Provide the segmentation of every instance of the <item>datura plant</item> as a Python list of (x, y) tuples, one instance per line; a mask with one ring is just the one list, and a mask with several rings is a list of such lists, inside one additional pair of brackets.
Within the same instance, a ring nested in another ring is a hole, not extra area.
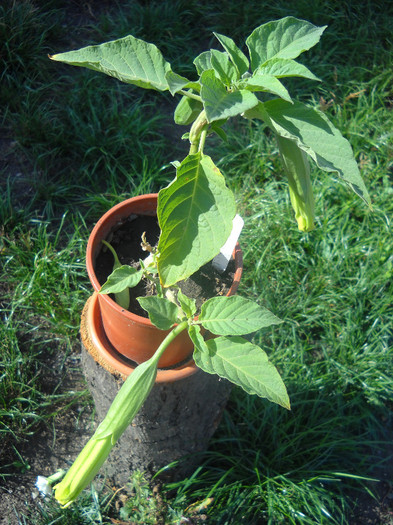
[[(154, 384), (159, 359), (171, 341), (183, 330), (187, 330), (194, 345), (193, 357), (196, 365), (209, 374), (215, 374), (238, 385), (250, 394), (258, 395), (289, 409), (290, 405), (285, 386), (278, 372), (262, 349), (242, 336), (281, 321), (274, 314), (250, 300), (238, 296), (210, 298), (197, 312), (195, 301), (182, 293), (176, 285), (217, 256), (230, 235), (236, 211), (235, 199), (222, 174), (204, 150), (207, 137), (212, 134), (225, 138), (224, 124), (232, 117), (260, 120), (275, 136), (289, 185), (290, 198), (299, 229), (306, 232), (314, 228), (314, 204), (309, 162), (310, 157), (321, 170), (333, 173), (369, 204), (369, 197), (349, 143), (321, 111), (292, 99), (282, 80), (286, 77), (301, 77), (312, 80), (319, 80), (307, 67), (295, 60), (303, 52), (317, 44), (325, 28), (291, 17), (266, 23), (255, 29), (246, 41), (248, 56), (229, 37), (214, 33), (223, 50), (211, 49), (195, 57), (196, 78), (191, 80), (176, 73), (156, 46), (131, 36), (101, 44), (51, 56), (54, 60), (99, 71), (140, 88), (166, 92), (180, 98), (174, 114), (175, 124), (189, 126), (189, 132), (182, 137), (190, 142), (189, 154), (182, 162), (174, 162), (176, 175), (173, 181), (158, 193), (157, 215), (160, 231), (159, 242), (138, 270), (120, 264), (112, 247), (108, 246), (114, 257), (114, 269), (100, 293), (114, 293), (116, 301), (126, 308), (128, 288), (135, 286), (142, 278), (154, 281), (157, 295), (138, 299), (153, 324), (163, 330), (171, 330), (150, 360), (139, 365), (124, 383), (103, 421), (60, 483), (55, 488), (55, 496), (62, 505), (70, 505), (95, 476), (117, 440), (141, 407)], [(207, 332), (215, 337), (204, 338)]]

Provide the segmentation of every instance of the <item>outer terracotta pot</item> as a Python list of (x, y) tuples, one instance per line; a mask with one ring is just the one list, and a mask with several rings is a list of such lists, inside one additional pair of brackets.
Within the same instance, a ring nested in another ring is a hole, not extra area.
[[(152, 356), (169, 331), (163, 331), (156, 328), (149, 319), (137, 315), (122, 308), (107, 295), (98, 294), (98, 302), (105, 336), (117, 351), (137, 363), (144, 362)], [(95, 291), (99, 292), (101, 287), (95, 273), (95, 262), (102, 246), (102, 240), (106, 240), (112, 232), (116, 230), (132, 214), (152, 216), (156, 216), (157, 194), (148, 194), (128, 199), (118, 204), (105, 213), (97, 223), (89, 238), (86, 256), (86, 262), (89, 278)], [(159, 362), (159, 368), (171, 367), (186, 360), (190, 355), (193, 349), (193, 345), (186, 332), (182, 332), (167, 349)], [(235, 294), (240, 281), (242, 270), (242, 253), (238, 244), (234, 252), (236, 269), (233, 283), (227, 295)]]

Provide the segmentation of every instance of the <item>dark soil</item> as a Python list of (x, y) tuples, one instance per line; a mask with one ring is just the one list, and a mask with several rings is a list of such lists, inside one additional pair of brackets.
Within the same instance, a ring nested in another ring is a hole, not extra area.
[[(94, 431), (94, 426), (91, 406), (85, 397), (69, 405), (65, 403), (58, 407), (53, 406), (51, 410), (58, 412), (54, 417), (40, 423), (30, 438), (25, 438), (25, 441), (19, 439), (14, 448), (1, 443), (0, 451), (3, 479), (0, 479), (0, 525), (36, 524), (40, 513), (39, 509), (42, 504), (42, 499), (35, 486), (37, 475), (50, 476), (60, 468), (70, 466)], [(42, 363), (43, 372), (40, 376), (40, 382), (45, 383), (49, 391), (53, 390), (54, 384), (58, 394), (66, 393), (72, 391), (81, 393), (86, 390), (86, 384), (80, 369), (80, 345), (77, 340), (74, 345), (75, 351), (65, 359), (61, 352), (55, 353), (48, 353)], [(18, 453), (13, 453), (16, 448)]]
[[(113, 231), (107, 240), (115, 250), (122, 264), (128, 265), (140, 269), (139, 261), (144, 259), (148, 256), (148, 252), (144, 251), (141, 246), (142, 233), (146, 232), (146, 240), (152, 246), (156, 246), (159, 236), (159, 228), (156, 217), (131, 215), (120, 227)], [(219, 295), (226, 295), (233, 282), (235, 267), (235, 262), (231, 260), (226, 271), (222, 274), (215, 270), (210, 261), (191, 277), (184, 281), (178, 283), (183, 293), (189, 297), (195, 299), (198, 308), (209, 298)], [(136, 298), (156, 294), (149, 280), (143, 280), (134, 288), (130, 289), (130, 304), (129, 311), (141, 316), (147, 317), (147, 312), (141, 308)], [(113, 256), (104, 245), (96, 260), (96, 274), (100, 284), (104, 284), (113, 269)]]

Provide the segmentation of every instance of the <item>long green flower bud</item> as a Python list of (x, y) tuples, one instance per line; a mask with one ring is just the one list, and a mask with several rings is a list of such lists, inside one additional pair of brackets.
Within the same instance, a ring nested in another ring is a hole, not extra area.
[(104, 419), (72, 465), (64, 478), (54, 489), (56, 499), (65, 507), (70, 505), (79, 495), (84, 488), (90, 484), (107, 458), (115, 443), (138, 412), (154, 384), (157, 371), (157, 364), (152, 358), (137, 367), (126, 380), (115, 398)]
[(54, 487), (55, 497), (63, 507), (69, 506), (89, 484), (94, 478), (105, 461), (116, 442), (135, 417), (145, 401), (154, 385), (157, 373), (157, 368), (160, 357), (168, 346), (179, 333), (188, 327), (188, 322), (184, 321), (178, 325), (169, 333), (151, 358), (138, 366), (128, 377), (117, 394), (104, 419), (72, 465), (61, 482)]
[(315, 228), (314, 221), (314, 199), (310, 175), (310, 168), (307, 156), (297, 145), (294, 141), (277, 135), (277, 139), (280, 152), (288, 179), (291, 204), (295, 212), (295, 216), (300, 231), (309, 232)]

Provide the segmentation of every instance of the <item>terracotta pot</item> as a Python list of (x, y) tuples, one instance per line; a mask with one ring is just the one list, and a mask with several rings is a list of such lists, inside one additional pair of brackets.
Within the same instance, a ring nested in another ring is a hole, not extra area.
[[(98, 302), (105, 336), (116, 351), (137, 363), (143, 362), (150, 358), (169, 332), (157, 329), (148, 319), (123, 309), (107, 295), (98, 294)], [(95, 272), (95, 261), (102, 247), (102, 240), (106, 240), (110, 235), (114, 231), (132, 214), (152, 216), (156, 216), (157, 194), (148, 194), (128, 199), (118, 204), (105, 213), (97, 223), (89, 238), (86, 256), (86, 262), (89, 278), (95, 291), (99, 292), (101, 287)], [(182, 332), (166, 350), (159, 363), (160, 368), (175, 366), (189, 358), (193, 349), (193, 345), (186, 332)], [(234, 295), (238, 287), (242, 271), (242, 253), (238, 244), (234, 253), (236, 269), (233, 283), (227, 295)]]

